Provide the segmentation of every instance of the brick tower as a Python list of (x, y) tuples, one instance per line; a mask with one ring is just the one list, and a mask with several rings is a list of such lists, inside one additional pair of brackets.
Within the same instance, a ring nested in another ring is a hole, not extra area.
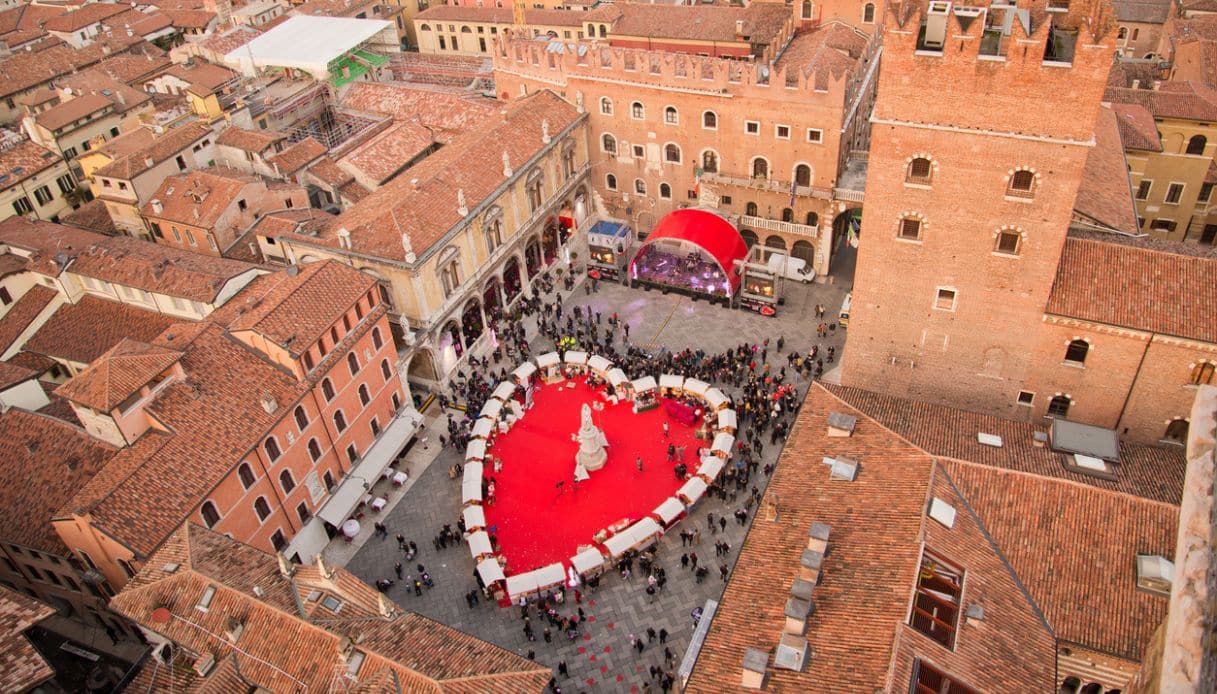
[(1113, 13), (1107, 0), (1019, 0), (1017, 5), (983, 1), (967, 7), (940, 0), (908, 0), (890, 6), (884, 22), (884, 46), (875, 108), (851, 320), (841, 373), (845, 384), (999, 414), (1013, 415), (1058, 263), (1093, 134), (1114, 49)]

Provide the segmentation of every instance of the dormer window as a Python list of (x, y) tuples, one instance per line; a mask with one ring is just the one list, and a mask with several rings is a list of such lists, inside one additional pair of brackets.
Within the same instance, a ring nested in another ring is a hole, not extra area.
[(949, 649), (953, 649), (959, 618), (964, 571), (927, 552), (923, 556), (917, 579), (916, 594), (910, 618), (910, 625)]
[(1174, 563), (1159, 555), (1151, 555), (1139, 554), (1137, 558), (1136, 568), (1137, 574), (1137, 587), (1142, 590), (1164, 596), (1169, 597), (1174, 575)]
[(197, 610), (204, 613), (208, 612), (210, 606), (218, 589), (213, 585), (209, 585), (205, 590), (196, 606)]

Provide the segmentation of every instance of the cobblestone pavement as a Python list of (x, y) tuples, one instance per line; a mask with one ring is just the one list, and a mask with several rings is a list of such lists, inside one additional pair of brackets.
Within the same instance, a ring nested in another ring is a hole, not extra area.
[[(552, 644), (543, 641), (543, 620), (533, 617), (536, 642), (526, 640), (519, 608), (501, 608), (485, 600), (471, 610), (463, 597), (475, 585), (473, 562), (465, 545), (436, 550), (432, 540), (446, 522), (455, 525), (460, 513), (460, 481), (448, 479), (447, 470), (462, 454), (449, 446), (424, 468), (404, 498), (389, 511), (385, 520), (392, 534), (401, 533), (418, 544), (420, 555), (403, 567), (406, 575), (418, 574), (415, 564), (423, 564), (436, 584), (418, 597), (400, 581), (389, 590), (389, 596), (404, 607), (523, 655), (533, 652), (537, 661), (554, 668), (564, 661), (571, 675), (558, 680), (564, 692), (622, 692), (661, 691), (648, 672), (652, 665), (675, 674), (693, 633), (691, 610), (721, 597), (724, 584), (719, 575), (720, 564), (731, 569), (751, 522), (737, 524), (732, 513), (744, 505), (746, 493), (735, 500), (704, 499), (680, 525), (659, 541), (658, 564), (667, 570), (668, 586), (652, 600), (645, 594), (646, 580), (638, 575), (626, 580), (610, 572), (595, 592), (584, 592), (582, 606), (587, 618), (582, 635), (573, 641), (555, 632)], [(817, 302), (826, 305), (829, 318), (834, 320), (853, 273), (851, 253), (839, 266), (845, 278), (829, 284), (787, 284), (786, 304), (777, 316), (769, 318), (675, 295), (666, 295), (602, 283), (598, 293), (586, 294), (579, 286), (567, 301), (609, 314), (615, 311), (631, 325), (631, 337), (638, 344), (677, 351), (691, 346), (713, 353), (738, 344), (785, 336), (788, 350), (805, 351), (816, 341), (814, 311)], [(394, 577), (394, 564), (404, 559), (391, 538), (367, 540), (346, 567), (367, 582)], [(646, 641), (646, 628), (666, 629), (673, 659), (665, 662), (665, 646), (655, 640), (640, 653), (630, 649), (631, 634)], [(681, 568), (680, 555), (692, 551), (711, 572), (701, 584), (697, 583), (692, 570)], [(680, 529), (700, 529), (700, 545), (681, 548)], [(707, 514), (729, 518), (725, 533), (710, 534)], [(822, 349), (831, 344), (840, 352), (845, 335), (839, 330), (820, 342)], [(767, 444), (761, 465), (775, 462), (781, 448)], [(715, 557), (714, 542), (724, 540), (732, 547), (727, 558)], [(771, 347), (769, 358), (775, 369), (786, 360)], [(428, 421), (433, 436), (446, 428), (442, 421)], [(572, 592), (561, 613), (575, 612)], [(762, 490), (768, 480), (762, 473), (752, 479)], [(809, 382), (800, 379), (796, 384), (802, 394)], [(537, 343), (535, 353), (549, 348)]]

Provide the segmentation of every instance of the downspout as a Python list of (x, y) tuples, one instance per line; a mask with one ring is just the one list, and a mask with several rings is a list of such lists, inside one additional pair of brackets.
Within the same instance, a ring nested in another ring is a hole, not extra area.
[(1117, 423), (1117, 428), (1122, 425), (1124, 416), (1131, 398), (1133, 389), (1139, 378), (1142, 369), (1150, 346), (1155, 335), (1151, 333), (1141, 356), (1132, 381), (1121, 408)]

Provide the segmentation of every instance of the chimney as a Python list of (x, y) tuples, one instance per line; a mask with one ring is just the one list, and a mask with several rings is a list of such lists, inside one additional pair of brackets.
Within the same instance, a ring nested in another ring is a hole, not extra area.
[(329, 566), (328, 559), (327, 561), (323, 553), (316, 555), (316, 565), (320, 574), (323, 579), (330, 580), (334, 579), (335, 572), (333, 568)]
[(387, 619), (391, 619), (397, 615), (397, 608), (385, 593), (378, 593), (378, 607), (380, 615)]
[(799, 578), (812, 583), (818, 583), (820, 577), (822, 562), (824, 557), (822, 553), (808, 549), (803, 551), (800, 559)]
[(831, 526), (827, 524), (818, 522), (813, 522), (809, 528), (808, 537), (808, 549), (819, 553), (823, 555), (827, 553), (828, 541), (831, 530)]
[(543, 119), (541, 124), (542, 128), (542, 142), (545, 144), (549, 144), (552, 139), (550, 135), (550, 127), (548, 119)]
[(345, 227), (340, 227), (337, 232), (340, 247), (346, 249), (350, 250), (352, 247), (351, 239), (349, 230)]
[(503, 172), (504, 176), (509, 178), (514, 174), (511, 164), (509, 154), (505, 148), (502, 154), (502, 159), (504, 167)]
[(244, 622), (235, 617), (229, 617), (226, 622), (224, 633), (225, 638), (232, 644), (236, 644), (243, 633), (244, 629)]
[(783, 630), (784, 634), (802, 635), (806, 628), (807, 619), (815, 612), (815, 601), (799, 599), (791, 595), (787, 602), (784, 610), (785, 620)]
[(156, 164), (153, 158), (147, 155), (144, 160), (144, 162), (146, 167), (151, 168)]
[(281, 552), (277, 552), (276, 555), (278, 562), (280, 574), (285, 578), (291, 579), (295, 572), (295, 565)]
[(278, 402), (272, 394), (267, 392), (261, 396), (260, 401), (262, 408), (269, 414), (273, 414), (278, 410), (279, 406)]
[(151, 199), (150, 204), (151, 208), (154, 213), (159, 215), (159, 214), (163, 213), (163, 206), (162, 202), (158, 199)]
[(742, 663), (741, 686), (748, 689), (762, 689), (764, 684), (766, 670), (768, 662), (768, 653), (755, 648), (747, 648)]
[(857, 417), (837, 412), (831, 412), (828, 418), (828, 437), (850, 437), (855, 429), (857, 422)]
[(406, 262), (410, 263), (414, 263), (417, 259), (412, 247), (412, 243), (408, 234), (402, 232), (401, 236), (401, 240), (404, 252)]
[(735, 32), (736, 36), (744, 36), (744, 19), (737, 19), (735, 23)]
[(1038, 430), (1033, 432), (1033, 438), (1032, 442), (1034, 447), (1041, 448), (1045, 447), (1047, 445), (1049, 437), (1047, 432)]
[(463, 189), (458, 189), (457, 196), (458, 212), (462, 218), (468, 216), (469, 212), (466, 202), (465, 193), (464, 195)]

